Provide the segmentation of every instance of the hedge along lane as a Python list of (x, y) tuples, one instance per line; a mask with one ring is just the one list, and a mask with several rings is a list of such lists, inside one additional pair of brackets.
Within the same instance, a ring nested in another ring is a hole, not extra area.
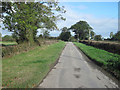
[(91, 46), (88, 46), (84, 44), (80, 43), (73, 42), (75, 43), (74, 44), (84, 52), (88, 57), (94, 61), (99, 65), (105, 69), (110, 72), (114, 75), (115, 75), (117, 79), (120, 79), (120, 55), (111, 53), (104, 50), (98, 49)]
[(7, 59), (3, 59), (3, 64), (2, 81), (3, 81), (2, 83), (3, 87), (16, 88), (30, 88), (35, 86), (39, 84), (39, 83), (47, 73), (50, 69), (51, 65), (56, 61), (61, 53), (63, 48), (64, 48), (65, 44), (64, 42), (60, 41), (60, 42), (50, 45), (47, 46), (37, 47), (33, 50), (28, 51), (30, 52), (22, 53)]

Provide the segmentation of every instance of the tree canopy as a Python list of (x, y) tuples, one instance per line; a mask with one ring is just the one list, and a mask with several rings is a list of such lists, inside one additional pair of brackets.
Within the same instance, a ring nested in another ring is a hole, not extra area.
[(68, 27), (64, 27), (61, 29), (62, 31), (59, 37), (60, 37), (60, 39), (64, 41), (68, 41), (70, 39), (71, 35), (70, 31), (66, 28)]
[(90, 25), (85, 21), (80, 21), (70, 27), (69, 29), (72, 29), (73, 32), (75, 32), (77, 38), (79, 38), (81, 40), (85, 39), (89, 39), (90, 35), (90, 31), (92, 30), (92, 26), (91, 28)]
[(102, 40), (102, 36), (100, 35), (95, 35), (94, 40), (98, 41)]
[(120, 31), (116, 32), (118, 33), (115, 33), (111, 39), (111, 40), (120, 41)]
[[(64, 7), (62, 7), (58, 6), (58, 2), (44, 2), (40, 1), (42, 2), (2, 2), (3, 7), (2, 8), (3, 18), (3, 22), (5, 26), (5, 28), (6, 28), (10, 31), (14, 32), (14, 35), (19, 42), (27, 41), (31, 43), (33, 43), (35, 40), (36, 39), (37, 29), (42, 28), (46, 28), (50, 30), (53, 30), (58, 29), (56, 25), (56, 21), (61, 19), (64, 20), (64, 19), (60, 13), (65, 13)], [(57, 16), (55, 13), (55, 12), (60, 12)]]

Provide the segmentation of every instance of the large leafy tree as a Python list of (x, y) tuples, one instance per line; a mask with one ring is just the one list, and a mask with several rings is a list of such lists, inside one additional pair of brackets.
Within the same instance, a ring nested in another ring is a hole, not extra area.
[(60, 15), (62, 14), (55, 15), (55, 12), (59, 12), (64, 13), (65, 11), (63, 7), (59, 7), (58, 4), (58, 2), (13, 2), (15, 3), (11, 2), (4, 2), (2, 4), (3, 6), (2, 10), (4, 14), (3, 15), (3, 22), (5, 26), (5, 28), (6, 28), (10, 31), (14, 32), (14, 36), (15, 36), (18, 43), (25, 41), (30, 42), (28, 43), (33, 43), (36, 39), (37, 29), (42, 28), (46, 28), (50, 30), (58, 29), (56, 25), (56, 21), (61, 19), (64, 20), (64, 18)]
[(77, 38), (81, 40), (86, 39), (90, 39), (90, 33), (92, 29), (92, 27), (90, 27), (90, 25), (85, 21), (80, 21), (78, 22), (70, 27), (71, 28), (68, 28), (73, 30), (74, 33), (75, 31), (76, 37), (79, 37)]
[(67, 28), (68, 27), (64, 27), (61, 29), (62, 31), (59, 37), (60, 37), (61, 40), (65, 41), (69, 41), (70, 37), (71, 37), (71, 33), (70, 32)]

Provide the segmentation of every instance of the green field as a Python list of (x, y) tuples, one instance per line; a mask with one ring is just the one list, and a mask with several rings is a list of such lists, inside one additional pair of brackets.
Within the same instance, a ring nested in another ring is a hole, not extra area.
[(64, 48), (65, 44), (64, 42), (60, 41), (60, 42), (46, 46), (37, 47), (33, 50), (31, 50), (28, 52), (22, 53), (17, 55), (10, 58), (4, 59), (2, 61), (3, 64), (1, 65), (3, 66), (2, 69), (2, 83), (3, 87), (20, 88), (24, 88), (28, 87), (30, 88), (35, 86), (39, 84), (39, 83), (47, 73), (50, 69), (51, 65), (56, 61), (61, 53), (62, 49)]
[(18, 43), (14, 42), (4, 41), (0, 41), (0, 44), (7, 45), (16, 45)]
[(91, 46), (87, 46), (87, 45), (80, 43), (74, 42), (74, 44), (82, 50), (90, 59), (94, 61), (99, 65), (106, 69), (107, 70), (111, 72), (115, 75), (116, 75), (117, 78), (120, 78), (120, 55), (111, 53), (104, 50), (98, 49)]

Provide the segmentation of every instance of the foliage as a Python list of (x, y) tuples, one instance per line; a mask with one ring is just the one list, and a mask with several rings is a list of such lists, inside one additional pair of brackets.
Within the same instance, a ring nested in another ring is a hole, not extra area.
[(20, 43), (26, 41), (32, 43), (34, 42), (36, 38), (37, 30), (40, 28), (46, 28), (50, 30), (52, 30), (57, 29), (56, 22), (57, 20), (64, 19), (61, 15), (62, 14), (60, 14), (56, 16), (55, 13), (56, 12), (60, 12), (64, 13), (65, 12), (64, 7), (62, 7), (58, 6), (58, 2), (44, 2), (40, 1), (42, 2), (2, 2), (3, 8), (2, 6), (3, 19), (4, 17), (3, 22), (5, 26), (5, 28), (8, 28), (8, 30), (14, 32), (14, 37), (15, 37), (17, 42)]
[(51, 35), (49, 34), (50, 32), (46, 30), (45, 30), (43, 34), (43, 37), (47, 38)]
[(116, 42), (111, 41), (113, 42), (109, 41), (111, 42), (105, 41), (90, 41), (90, 44), (88, 40), (81, 40), (80, 42), (85, 44), (91, 46), (101, 49), (105, 50), (112, 53), (119, 54), (120, 54), (120, 43)]
[(120, 41), (120, 31), (119, 31), (114, 35), (112, 35), (114, 36), (110, 39), (116, 41)]
[(80, 48), (89, 58), (93, 60), (99, 65), (103, 67), (103, 68), (108, 70), (112, 73), (118, 78), (120, 78), (120, 70), (119, 72), (120, 68), (120, 55), (115, 54), (99, 49), (95, 48), (91, 46), (88, 46), (84, 44), (80, 43), (73, 43)]
[(102, 40), (102, 36), (100, 35), (95, 35), (94, 40), (98, 41)]
[(0, 41), (2, 41), (2, 34), (0, 32)]
[(83, 40), (88, 39), (90, 38), (90, 33), (92, 29), (92, 27), (90, 27), (90, 25), (85, 21), (80, 21), (78, 22), (70, 27), (71, 28), (68, 28), (73, 30), (73, 32), (75, 32), (77, 38), (80, 38), (78, 39), (82, 40), (85, 39)]
[(90, 33), (91, 37), (91, 39), (93, 39), (94, 41), (95, 33), (94, 31), (91, 31), (91, 35)]
[(113, 36), (113, 32), (110, 32), (110, 38), (114, 37)]
[(2, 63), (4, 67), (2, 68), (3, 70), (2, 75), (3, 77), (2, 76), (3, 84), (2, 82), (3, 87), (10, 88), (32, 88), (38, 85), (43, 79), (48, 72), (49, 72), (50, 68), (52, 68), (53, 64), (54, 63), (55, 63), (59, 56), (61, 52), (65, 45), (65, 43), (63, 42), (59, 42), (48, 46), (45, 45), (41, 47), (37, 47), (33, 50), (28, 51), (30, 52), (25, 52), (9, 58), (4, 58), (2, 62)]
[(77, 41), (74, 36), (71, 36), (70, 41), (75, 42)]
[(61, 29), (62, 31), (59, 37), (60, 37), (61, 40), (65, 41), (69, 41), (71, 36), (71, 34), (69, 30), (68, 31), (67, 27), (64, 27)]
[(12, 37), (13, 36), (5, 35), (6, 36), (2, 37), (2, 41), (8, 41), (12, 42), (16, 40)]

